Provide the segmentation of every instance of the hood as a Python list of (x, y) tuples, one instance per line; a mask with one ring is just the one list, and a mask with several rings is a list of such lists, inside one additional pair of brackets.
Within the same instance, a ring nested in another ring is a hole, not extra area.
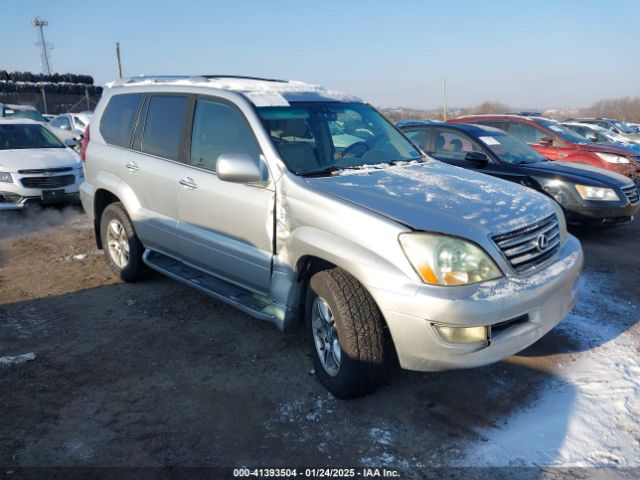
[(633, 156), (637, 154), (634, 150), (626, 148), (625, 147), (613, 144), (599, 143), (589, 143), (587, 144), (575, 144), (579, 150), (593, 152), (608, 153), (625, 156)]
[(48, 149), (28, 149), (0, 150), (0, 169), (11, 172), (15, 172), (25, 169), (39, 169), (56, 168), (74, 166), (80, 164), (80, 157), (76, 152), (68, 148), (52, 148)]
[(536, 163), (524, 164), (518, 164), (519, 170), (534, 178), (547, 180), (558, 179), (566, 182), (597, 186), (622, 187), (634, 184), (630, 179), (618, 173), (600, 168), (587, 164), (565, 162), (557, 161), (545, 161)]
[(359, 170), (346, 170), (335, 176), (304, 179), (313, 188), (368, 209), (417, 230), (434, 231), (462, 235), (472, 230), (481, 230), (483, 234), (492, 235), (512, 231), (556, 212), (553, 202), (535, 191), (519, 185), (453, 166), (434, 160), (402, 166), (387, 166), (383, 168), (366, 168)]
[(629, 149), (634, 151), (637, 156), (637, 151), (639, 151), (640, 149), (640, 144), (632, 143), (625, 143), (621, 141), (622, 142), (599, 142), (598, 145), (603, 145), (608, 147), (611, 146), (621, 148)]

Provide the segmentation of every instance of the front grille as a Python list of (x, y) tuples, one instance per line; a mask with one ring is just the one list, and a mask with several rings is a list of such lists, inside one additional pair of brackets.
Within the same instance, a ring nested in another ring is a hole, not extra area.
[(71, 167), (62, 167), (58, 168), (38, 169), (32, 169), (18, 170), (18, 174), (36, 174), (57, 173), (68, 172), (74, 169)]
[(551, 258), (558, 250), (560, 246), (560, 229), (556, 215), (553, 214), (530, 225), (502, 235), (494, 236), (493, 239), (514, 270), (520, 274), (533, 269)]
[(640, 201), (640, 194), (636, 185), (632, 185), (627, 187), (623, 187), (622, 190), (628, 199), (631, 205), (635, 205), (639, 203)]
[(60, 188), (65, 187), (71, 185), (75, 182), (75, 175), (64, 175), (62, 176), (40, 177), (28, 177), (21, 179), (22, 185), (27, 188)]

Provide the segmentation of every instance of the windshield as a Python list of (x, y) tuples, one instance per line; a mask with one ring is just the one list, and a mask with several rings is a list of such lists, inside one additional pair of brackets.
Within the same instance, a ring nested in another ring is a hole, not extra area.
[(633, 128), (629, 125), (624, 122), (618, 121), (614, 122), (612, 122), (618, 129), (625, 133), (627, 133), (634, 134), (635, 132)]
[(478, 139), (495, 155), (502, 161), (506, 163), (515, 164), (535, 163), (543, 161), (547, 159), (523, 142), (512, 136), (507, 134), (490, 132), (479, 136)]
[(33, 124), (0, 124), (0, 150), (25, 149), (58, 148), (66, 148), (55, 135), (41, 125)]
[(5, 111), (5, 117), (14, 118), (22, 118), (34, 120), (40, 122), (46, 122), (46, 120), (39, 111), (32, 109), (19, 109), (7, 108)]
[(549, 129), (554, 132), (554, 134), (569, 142), (579, 144), (588, 144), (589, 142), (586, 138), (569, 129), (557, 122), (548, 120), (537, 120), (536, 122), (541, 125)]
[(347, 168), (355, 168), (378, 164), (419, 159), (422, 154), (382, 116), (369, 106), (361, 103), (321, 102), (299, 102), (287, 107), (261, 107), (257, 109), (265, 127), (281, 157), (289, 169), (296, 174), (302, 175)]

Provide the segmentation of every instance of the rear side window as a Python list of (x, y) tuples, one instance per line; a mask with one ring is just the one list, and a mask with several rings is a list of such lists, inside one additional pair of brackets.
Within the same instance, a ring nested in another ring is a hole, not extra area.
[(180, 148), (185, 118), (189, 103), (189, 99), (185, 96), (169, 95), (157, 95), (150, 98), (141, 144), (141, 151), (153, 155), (172, 160), (178, 161), (180, 156)]
[(107, 143), (125, 148), (129, 148), (133, 125), (143, 96), (142, 94), (125, 94), (121, 95), (116, 95), (111, 98), (102, 117), (100, 125), (100, 132)]
[(472, 123), (477, 123), (481, 125), (487, 126), (499, 129), (505, 131), (507, 130), (506, 123), (503, 121), (477, 121), (479, 122), (474, 122)]

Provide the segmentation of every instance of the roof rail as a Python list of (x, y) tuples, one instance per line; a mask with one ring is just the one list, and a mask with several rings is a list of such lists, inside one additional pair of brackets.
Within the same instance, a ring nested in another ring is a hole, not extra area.
[(260, 77), (253, 76), (235, 75), (225, 75), (227, 74), (219, 75), (215, 75), (208, 74), (204, 75), (197, 75), (200, 77), (210, 79), (223, 79), (227, 78), (232, 79), (236, 79), (253, 80), (271, 82), (288, 83), (288, 80), (277, 79)]
[(190, 79), (194, 77), (193, 75), (141, 75), (137, 76), (119, 79), (111, 83), (106, 86), (115, 87), (135, 83), (147, 81), (151, 81), (159, 83), (164, 82), (179, 80), (186, 80)]

